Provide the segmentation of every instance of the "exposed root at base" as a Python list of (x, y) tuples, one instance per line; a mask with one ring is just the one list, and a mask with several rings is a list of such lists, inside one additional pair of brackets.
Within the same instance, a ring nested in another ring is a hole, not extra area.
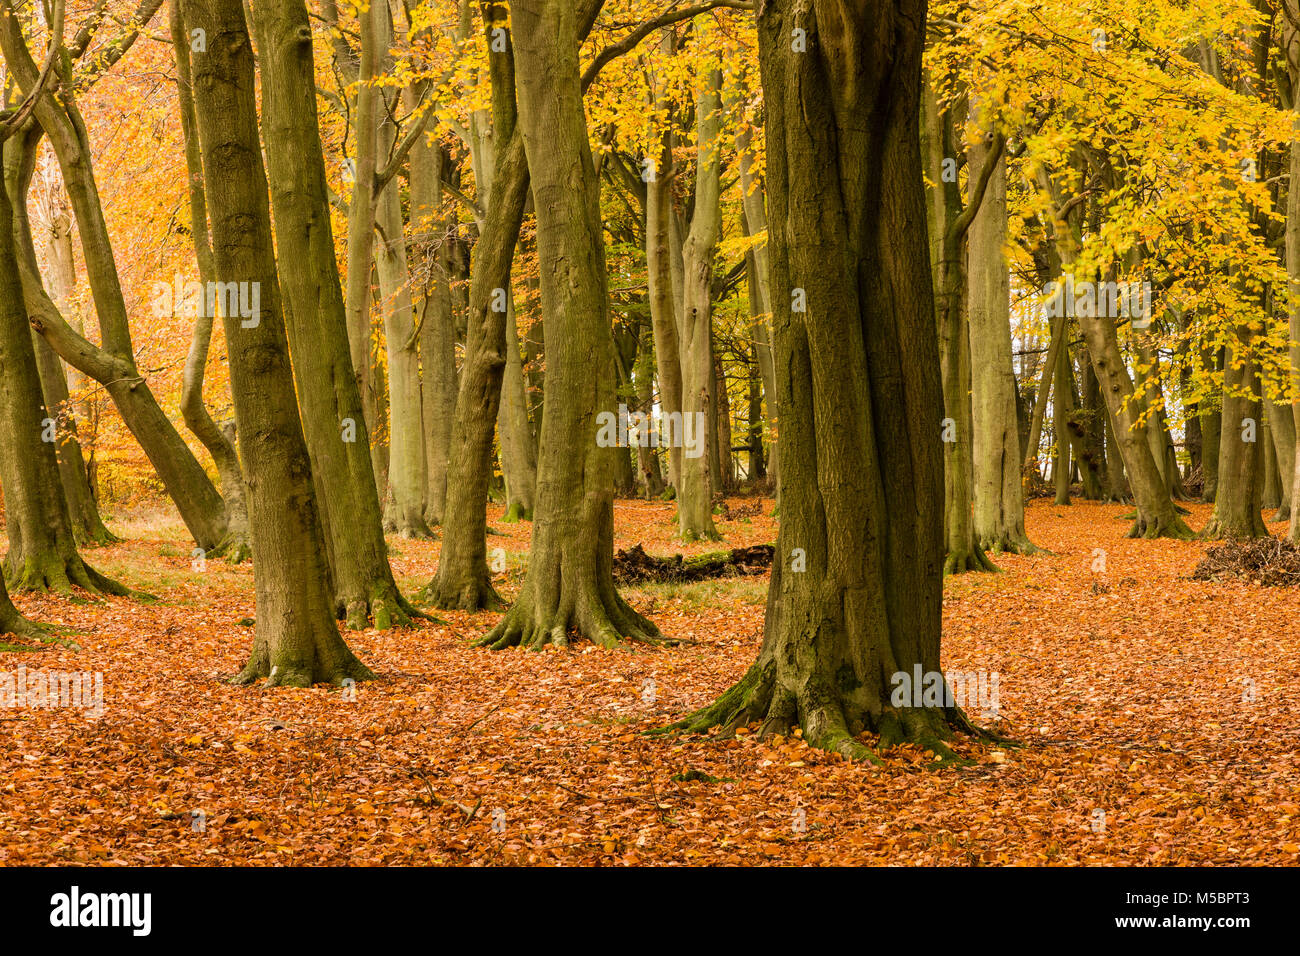
[(968, 552), (949, 552), (944, 561), (943, 572), (944, 576), (971, 572), (976, 573), (1000, 573), (1001, 569), (990, 559), (984, 551), (976, 549)]
[(342, 687), (349, 679), (355, 682), (376, 679), (376, 675), (353, 657), (349, 662), (325, 672), (313, 672), (303, 668), (273, 666), (268, 671), (264, 662), (250, 661), (241, 672), (229, 680), (230, 684), (238, 686), (250, 685), (264, 678), (263, 688), (284, 687), (309, 688), (316, 684), (328, 684)]
[(760, 740), (798, 728), (809, 745), (853, 760), (882, 765), (881, 753), (904, 743), (919, 746), (936, 756), (933, 767), (970, 764), (947, 744), (957, 733), (997, 743), (1016, 743), (1008, 738), (974, 725), (960, 708), (897, 708), (885, 705), (872, 728), (879, 737), (876, 748), (867, 745), (849, 732), (837, 702), (822, 702), (804, 713), (792, 693), (775, 685), (775, 666), (770, 664), (756, 664), (718, 700), (672, 724), (644, 732), (648, 736), (683, 733), (700, 734), (716, 729), (718, 738), (730, 738), (739, 727), (760, 722), (757, 736)]
[(65, 597), (72, 597), (74, 586), (96, 598), (107, 596), (136, 597), (152, 600), (158, 600), (151, 595), (133, 591), (120, 583), (103, 575), (87, 564), (76, 554), (65, 559), (54, 556), (42, 559), (28, 557), (19, 571), (10, 564), (4, 569), (11, 590), (44, 593), (53, 592)]
[(495, 589), (485, 566), (480, 572), (467, 581), (456, 582), (445, 586), (440, 583), (440, 577), (436, 576), (416, 596), (416, 601), (439, 609), (475, 612), (481, 610), (500, 611), (508, 606)]
[(373, 626), (375, 630), (406, 629), (415, 627), (415, 620), (424, 620), (441, 624), (446, 622), (417, 608), (393, 586), (382, 584), (373, 588), (369, 598), (339, 599), (338, 618), (344, 621), (347, 630), (365, 630)]
[(536, 613), (531, 599), (520, 599), (487, 635), (475, 642), (472, 646), (500, 650), (516, 646), (539, 652), (548, 645), (564, 648), (570, 646), (569, 627), (573, 627), (579, 636), (608, 649), (618, 648), (632, 642), (655, 646), (671, 645), (677, 643), (665, 637), (656, 626), (637, 612), (614, 592), (612, 601), (602, 601), (593, 597), (579, 602), (578, 610), (565, 615), (557, 609), (549, 609), (543, 613)]

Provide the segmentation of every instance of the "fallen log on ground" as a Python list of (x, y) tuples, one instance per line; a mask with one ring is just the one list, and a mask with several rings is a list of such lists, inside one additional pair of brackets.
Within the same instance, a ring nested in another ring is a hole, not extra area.
[(692, 582), (728, 576), (749, 576), (762, 574), (772, 566), (775, 548), (767, 544), (716, 552), (690, 557), (679, 554), (664, 558), (649, 555), (639, 543), (631, 548), (620, 550), (615, 554), (613, 572), (616, 582), (622, 584), (675, 582)]

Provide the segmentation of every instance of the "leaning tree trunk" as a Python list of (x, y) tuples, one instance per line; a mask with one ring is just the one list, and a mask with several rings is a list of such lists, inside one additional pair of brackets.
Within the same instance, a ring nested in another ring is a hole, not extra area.
[(1161, 537), (1190, 538), (1193, 534), (1179, 516), (1152, 454), (1147, 435), (1147, 425), (1138, 419), (1133, 398), (1134, 387), (1122, 357), (1113, 320), (1103, 316), (1079, 315), (1078, 320), (1107, 406), (1113, 437), (1119, 449), (1136, 505), (1136, 518), (1127, 536), (1150, 538)]
[[(231, 544), (224, 502), (201, 465), (162, 410), (135, 364), (126, 305), (91, 162), (92, 151), (73, 91), (63, 84), (47, 86), (37, 98), (33, 113), (55, 151), (78, 226), (88, 282), (98, 316), (103, 347), (93, 345), (71, 328), (45, 292), (40, 276), (19, 259), (25, 303), (34, 328), (68, 364), (99, 382), (112, 398), (129, 430), (149, 459), (198, 546), (213, 554)], [(0, 46), (11, 81), (24, 93), (36, 88), (41, 68), (30, 57), (16, 17), (0, 17)]]
[(324, 494), (318, 502), (329, 544), (336, 610), (355, 629), (364, 628), (371, 619), (377, 628), (408, 624), (415, 610), (399, 593), (389, 564), (362, 400), (350, 356), (344, 300), (336, 264), (321, 140), (315, 106), (314, 63), (308, 15), (303, 0), (266, 0), (255, 5), (254, 14), (260, 40), (263, 93), (263, 123), (279, 246), (279, 259), (287, 323), (303, 423), (313, 468)]
[[(182, 416), (187, 426), (209, 452), (216, 466), (226, 507), (231, 543), (226, 553), (227, 562), (240, 563), (251, 556), (247, 508), (244, 481), (233, 434), (233, 422), (223, 428), (214, 421), (204, 402), (204, 382), (215, 318), (205, 309), (201, 309), (195, 318), (190, 347), (184, 368), (181, 401)], [(184, 29), (178, 1), (170, 7), (169, 23), (177, 69), (177, 90), (182, 132), (184, 140), (192, 234), (201, 283), (205, 289), (216, 279), (207, 218), (207, 201), (202, 176), (202, 162), (194, 115), (191, 63), (191, 39)]]
[(613, 449), (597, 442), (597, 412), (615, 413), (614, 346), (609, 320), (607, 281), (597, 179), (589, 147), (579, 68), (580, 14), (565, 0), (516, 0), (511, 9), (519, 83), (519, 120), (533, 185), (541, 279), (541, 294), (548, 349), (537, 497), (527, 574), (516, 604), (481, 642), (492, 647), (567, 645), (569, 628), (596, 643), (613, 647), (623, 638), (657, 641), (659, 630), (621, 599), (613, 584)]
[[(80, 546), (105, 545), (119, 540), (104, 526), (92, 490), (78, 435), (66, 374), (62, 361), (45, 340), (33, 331), (32, 338), (45, 406), (58, 424), (56, 451), (60, 478), (76, 543)], [(4, 175), (14, 214), (15, 255), (21, 257), (32, 274), (40, 273), (27, 200), (36, 164), (37, 151), (44, 134), (36, 123), (30, 123), (25, 132), (7, 141), (4, 146)], [(67, 308), (74, 294), (75, 269), (69, 220), (61, 214), (52, 222), (47, 244), (49, 256), (51, 284), (62, 308)]]
[[(782, 514), (762, 651), (748, 673), (715, 703), (674, 726), (688, 731), (762, 721), (760, 734), (786, 733), (797, 724), (810, 744), (852, 757), (872, 757), (856, 735), (876, 731), (883, 746), (912, 740), (949, 756), (943, 739), (968, 722), (955, 706), (919, 706), (890, 692), (899, 673), (939, 673), (943, 558), (943, 459), (935, 428), (943, 412), (918, 134), (920, 64), (925, 28), (924, 0), (897, 0), (848, 9), (833, 0), (768, 0), (758, 18), (767, 136), (771, 279), (781, 424)], [(792, 311), (790, 289), (806, 289), (807, 311)], [(807, 31), (806, 53), (790, 50), (794, 27)]]
[[(968, 300), (972, 379), (974, 494), (974, 535), (980, 547), (995, 552), (1033, 553), (1038, 550), (1025, 532), (1020, 439), (1018, 427), (1016, 384), (1011, 353), (1009, 275), (1003, 252), (1007, 229), (1006, 159), (997, 162), (982, 203), (970, 227)], [(968, 149), (970, 169), (981, 169), (991, 149), (981, 136)]]
[(328, 563), (313, 484), (311, 465), (299, 415), (275, 265), (268, 194), (259, 138), (251, 41), (240, 0), (182, 0), (186, 29), (205, 31), (208, 52), (194, 61), (195, 103), (205, 182), (208, 186), (215, 268), (219, 281), (259, 283), (261, 311), (250, 324), (235, 316), (223, 315), (241, 456), (247, 472), (253, 541), (257, 626), (249, 661), (234, 681), (245, 684), (266, 677), (268, 685), (308, 686), (320, 682), (338, 683), (374, 677), (343, 642), (336, 624)]
[(1253, 359), (1248, 356), (1237, 358), (1230, 347), (1225, 359), (1218, 481), (1214, 512), (1199, 536), (1205, 539), (1268, 537), (1268, 532), (1261, 516), (1263, 485), (1261, 442), (1267, 440), (1262, 427), (1259, 376)]
[(515, 88), (513, 56), (507, 32), (506, 50), (490, 54), (494, 135), (497, 142), (486, 213), (475, 248), (471, 277), (465, 352), (453, 428), (443, 525), (443, 540), (437, 574), (423, 593), (437, 607), (467, 610), (499, 607), (503, 604), (492, 585), (486, 559), (486, 514), (496, 420), (498, 415), (506, 356), (506, 306), (513, 258), (531, 182), (522, 136), (516, 125)]
[(92, 594), (126, 595), (130, 591), (87, 566), (79, 556), (60, 477), (56, 452), (57, 424), (46, 411), (19, 271), (8, 184), (0, 177), (0, 290), (0, 483), (4, 490), (9, 548), (4, 564), (6, 578), (16, 590), (54, 591), (69, 595), (74, 585)]
[[(682, 250), (684, 296), (678, 318), (679, 353), (682, 377), (682, 408), (680, 433), (670, 436), (670, 444), (682, 443), (681, 482), (677, 496), (680, 537), (685, 541), (720, 538), (712, 519), (712, 494), (721, 487), (722, 474), (710, 466), (714, 436), (715, 404), (709, 401), (713, 393), (712, 294), (713, 265), (721, 229), (720, 196), (720, 74), (715, 72), (697, 101), (697, 170), (694, 213)], [(689, 434), (697, 447), (691, 448), (684, 438)]]

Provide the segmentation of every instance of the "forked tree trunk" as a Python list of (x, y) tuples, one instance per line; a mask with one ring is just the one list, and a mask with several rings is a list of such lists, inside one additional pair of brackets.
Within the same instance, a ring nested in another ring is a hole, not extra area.
[[(824, 0), (768, 0), (757, 20), (766, 112), (771, 279), (781, 424), (782, 514), (762, 651), (748, 673), (715, 703), (674, 726), (691, 731), (761, 722), (760, 734), (787, 733), (796, 724), (810, 744), (854, 758), (874, 756), (856, 737), (865, 730), (880, 733), (882, 746), (913, 740), (947, 756), (943, 739), (968, 722), (957, 707), (894, 703), (895, 674), (940, 671), (943, 540), (943, 458), (935, 426), (943, 412), (918, 134), (920, 64), (925, 28), (924, 0), (897, 0), (864, 6)], [(807, 290), (807, 312), (793, 312), (789, 289)], [(806, 52), (791, 50), (793, 29), (806, 30)]]
[(362, 629), (371, 620), (378, 629), (409, 624), (415, 609), (399, 594), (389, 563), (369, 446), (369, 435), (349, 351), (344, 300), (336, 264), (321, 140), (315, 105), (314, 61), (308, 16), (303, 0), (265, 0), (253, 8), (260, 41), (264, 129), (277, 231), (285, 315), (305, 433), (314, 472), (325, 494), (318, 503), (329, 545), (336, 609), (351, 628)]
[(219, 282), (259, 282), (261, 310), (249, 325), (236, 316), (223, 316), (241, 455), (247, 471), (253, 544), (257, 626), (249, 661), (233, 682), (246, 684), (265, 677), (268, 685), (308, 686), (321, 682), (337, 683), (374, 677), (343, 642), (336, 624), (328, 561), (313, 483), (311, 465), (297, 405), (272, 241), (267, 181), (263, 167), (259, 137), (251, 41), (240, 0), (183, 0), (182, 13), (187, 30), (204, 30), (208, 51), (194, 63), (196, 117), (209, 200), (215, 267)]
[(518, 0), (510, 7), (519, 81), (519, 119), (533, 184), (541, 278), (541, 296), (548, 348), (537, 499), (527, 575), (515, 605), (481, 643), (494, 647), (567, 645), (569, 628), (596, 643), (611, 647), (624, 639), (658, 640), (658, 629), (622, 600), (613, 584), (613, 455), (619, 450), (598, 444), (597, 412), (615, 412), (614, 347), (608, 315), (608, 291), (597, 181), (589, 147), (579, 68), (580, 15), (567, 0)]

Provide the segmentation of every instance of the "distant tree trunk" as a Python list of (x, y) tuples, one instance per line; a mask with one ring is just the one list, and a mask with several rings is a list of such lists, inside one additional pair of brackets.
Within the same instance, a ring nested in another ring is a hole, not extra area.
[[(1203, 438), (1202, 459), (1203, 488), (1201, 498), (1205, 502), (1214, 502), (1217, 493), (1222, 433), (1222, 408), (1218, 403), (1202, 401), (1198, 406)], [(1204, 368), (1208, 371), (1222, 371), (1221, 350), (1216, 350), (1212, 353), (1203, 353)]]
[(945, 574), (997, 570), (975, 538), (972, 521), (973, 479), (971, 464), (971, 442), (972, 430), (970, 344), (967, 310), (966, 235), (976, 207), (962, 208), (961, 191), (954, 171), (945, 177), (946, 160), (956, 161), (955, 131), (951, 110), (940, 113), (933, 91), (927, 83), (923, 97), (926, 121), (927, 172), (934, 185), (932, 191), (931, 242), (933, 250), (937, 338), (939, 344), (945, 415), (939, 426), (944, 462), (945, 500)]
[(425, 519), (432, 525), (442, 524), (447, 493), (447, 476), (458, 384), (455, 360), (456, 326), (451, 289), (452, 255), (456, 227), (454, 215), (443, 210), (442, 186), (445, 155), (440, 144), (429, 145), (422, 136), (411, 150), (411, 220), (430, 236), (426, 267), (426, 293), (418, 304), (424, 426), (426, 432), (427, 478)]
[[(854, 758), (874, 756), (855, 737), (867, 730), (880, 733), (882, 747), (909, 739), (949, 757), (943, 738), (968, 723), (956, 707), (899, 701), (896, 675), (939, 672), (943, 561), (942, 458), (934, 427), (943, 414), (934, 307), (923, 222), (925, 214), (917, 122), (925, 11), (922, 0), (897, 0), (846, 10), (830, 1), (768, 0), (757, 19), (765, 101), (775, 350), (781, 414), (782, 514), (762, 651), (746, 675), (714, 704), (674, 726), (693, 731), (720, 724), (725, 733), (757, 719), (762, 736), (799, 726), (807, 743)], [(806, 289), (807, 311), (793, 311), (787, 289)], [(791, 51), (791, 30), (807, 30), (806, 52)]]
[[(654, 359), (651, 330), (640, 351), (640, 358), (633, 371), (634, 387), (636, 398), (636, 411), (648, 416), (653, 412), (653, 377)], [(657, 450), (648, 444), (638, 444), (636, 449), (638, 477), (644, 496), (647, 500), (659, 497), (664, 491), (664, 482)]]
[(694, 213), (682, 250), (684, 296), (679, 316), (678, 339), (683, 382), (682, 433), (690, 432), (699, 443), (696, 448), (683, 448), (682, 478), (677, 497), (680, 537), (685, 541), (720, 539), (712, 518), (712, 495), (722, 476), (710, 467), (715, 415), (709, 401), (713, 376), (712, 291), (713, 265), (721, 230), (719, 137), (721, 129), (720, 74), (715, 72), (697, 99), (697, 170)]
[(1054, 393), (1055, 397), (1053, 420), (1055, 446), (1054, 475), (1054, 504), (1061, 506), (1070, 505), (1070, 475), (1071, 449), (1068, 425), (1069, 418), (1074, 410), (1073, 387), (1070, 378), (1070, 359), (1068, 349), (1062, 347), (1058, 353), (1054, 378)]
[[(1199, 536), (1205, 539), (1265, 537), (1269, 534), (1261, 516), (1263, 488), (1261, 442), (1268, 438), (1262, 432), (1259, 375), (1253, 359), (1248, 356), (1237, 358), (1231, 349), (1224, 362), (1224, 388), (1218, 480), (1214, 512)], [(1250, 345), (1243, 341), (1243, 353)], [(1248, 396), (1237, 394), (1244, 390)]]
[(1178, 514), (1151, 452), (1146, 424), (1138, 421), (1136, 404), (1132, 399), (1134, 388), (1122, 358), (1113, 321), (1105, 317), (1079, 315), (1078, 319), (1108, 408), (1114, 437), (1120, 451), (1137, 507), (1136, 519), (1127, 536), (1148, 538), (1163, 537), (1189, 538), (1192, 534)]
[[(775, 370), (772, 352), (771, 316), (772, 312), (767, 246), (765, 242), (751, 249), (757, 277), (756, 287), (751, 292), (751, 312), (757, 312), (753, 326), (755, 348), (767, 409), (768, 427), (774, 428), (779, 418), (776, 396)], [(737, 165), (741, 185), (744, 233), (749, 236), (765, 233), (768, 227), (764, 184), (756, 177), (755, 160), (751, 147), (753, 128), (743, 121), (736, 137)], [(779, 489), (779, 460), (776, 443), (772, 443), (766, 461), (766, 470), (773, 487)]]
[[(650, 308), (659, 385), (659, 400), (664, 420), (676, 420), (682, 413), (682, 379), (680, 346), (678, 334), (678, 301), (675, 294), (672, 273), (672, 245), (670, 237), (673, 217), (671, 180), (672, 160), (669, 134), (665, 133), (655, 175), (647, 182), (646, 225), (646, 251)], [(670, 443), (667, 450), (668, 480), (680, 500), (682, 457), (680, 443)]]
[(315, 105), (314, 60), (308, 16), (303, 0), (262, 0), (254, 8), (261, 58), (263, 124), (276, 226), (288, 338), (291, 343), (304, 431), (320, 493), (317, 502), (328, 547), (337, 614), (353, 629), (409, 625), (414, 609), (399, 593), (389, 563), (371, 457), (369, 435), (349, 351), (344, 295), (340, 286), (331, 224), (322, 144)]
[[(1011, 349), (1009, 275), (1003, 252), (1007, 226), (1005, 158), (998, 162), (969, 232), (969, 321), (972, 375), (974, 487), (974, 535), (980, 547), (995, 552), (1033, 553), (1038, 550), (1025, 531), (1021, 470), (1022, 456), (1018, 425), (1017, 396)], [(981, 169), (990, 150), (984, 139), (976, 139), (968, 149), (970, 169)]]
[(580, 12), (564, 0), (516, 0), (510, 7), (519, 78), (519, 123), (526, 149), (536, 211), (543, 313), (547, 327), (546, 410), (542, 426), (537, 498), (527, 574), (517, 602), (481, 643), (494, 647), (567, 645), (569, 627), (596, 643), (612, 647), (624, 638), (659, 640), (659, 630), (621, 599), (613, 584), (613, 449), (598, 440), (597, 412), (615, 412), (614, 350), (608, 314), (608, 295), (597, 178), (590, 152), (579, 70)]
[(717, 492), (724, 494), (734, 488), (735, 482), (730, 397), (728, 392), (725, 371), (721, 354), (715, 353), (714, 360), (715, 423), (714, 432), (720, 460), (718, 474), (719, 478)]
[(1261, 436), (1259, 440), (1261, 445), (1263, 491), (1260, 505), (1265, 510), (1279, 509), (1281, 505), (1280, 479), (1276, 449), (1272, 434), (1272, 424), (1270, 411), (1266, 405), (1261, 426)]
[(1096, 501), (1103, 499), (1103, 487), (1106, 480), (1106, 461), (1104, 447), (1105, 430), (1104, 425), (1105, 410), (1102, 404), (1096, 374), (1089, 361), (1085, 350), (1080, 350), (1078, 361), (1078, 375), (1081, 382), (1081, 403), (1071, 424), (1072, 434), (1077, 443), (1077, 455), (1080, 465), (1083, 495), (1085, 499)]
[(537, 475), (536, 450), (528, 414), (526, 385), (512, 297), (507, 297), (505, 364), (498, 421), (503, 469), (506, 487), (506, 511), (502, 521), (531, 520), (533, 515)]
[[(204, 30), (208, 52), (193, 63), (196, 117), (208, 194), (215, 269), (219, 281), (259, 283), (261, 307), (251, 326), (237, 315), (223, 315), (241, 456), (248, 473), (250, 517), (253, 538), (257, 625), (249, 661), (233, 682), (246, 684), (265, 677), (268, 685), (308, 686), (321, 682), (337, 683), (374, 677), (342, 641), (335, 619), (328, 560), (313, 485), (311, 465), (297, 405), (272, 241), (267, 179), (262, 165), (251, 41), (240, 0), (182, 0), (182, 14), (187, 30)], [(299, 45), (309, 38), (298, 34)]]
[(1289, 521), (1292, 507), (1292, 487), (1294, 480), (1296, 433), (1290, 405), (1280, 400), (1273, 400), (1271, 396), (1267, 412), (1274, 453), (1274, 465), (1278, 474), (1279, 483), (1277, 509), (1272, 521)]
[[(225, 556), (233, 564), (251, 557), (250, 537), (244, 479), (233, 435), (233, 422), (225, 429), (214, 421), (204, 402), (204, 382), (215, 318), (205, 307), (196, 317), (183, 375), (181, 410), (186, 425), (209, 452), (217, 469), (232, 542)], [(184, 29), (178, 1), (170, 5), (169, 23), (177, 70), (177, 92), (182, 131), (184, 140), (192, 234), (201, 283), (206, 290), (215, 279), (215, 269), (207, 219), (207, 202), (202, 175), (202, 160), (195, 122), (191, 73), (191, 38)]]

